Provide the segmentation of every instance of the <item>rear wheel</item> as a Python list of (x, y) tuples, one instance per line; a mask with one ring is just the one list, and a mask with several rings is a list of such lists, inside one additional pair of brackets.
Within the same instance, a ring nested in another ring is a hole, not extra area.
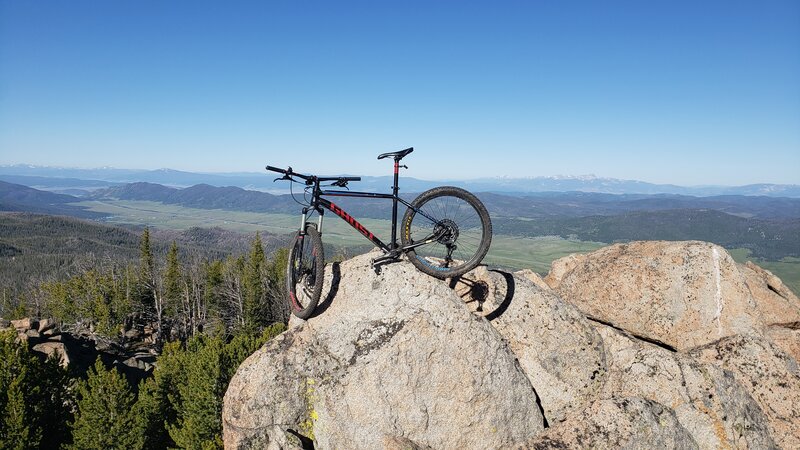
[(401, 237), (403, 248), (409, 245), (420, 244), (407, 252), (409, 260), (421, 271), (438, 278), (447, 278), (462, 275), (478, 265), (487, 253), (491, 243), (492, 227), (488, 212), (479, 199), (467, 191), (457, 187), (438, 187), (423, 193), (412, 202), (412, 207), (407, 210), (403, 218)]
[(306, 223), (305, 228), (305, 234), (298, 233), (295, 237), (288, 256), (287, 276), (286, 277), (289, 305), (293, 314), (302, 319), (306, 319), (311, 316), (319, 301), (322, 290), (324, 267), (324, 257), (321, 239), (314, 224)]

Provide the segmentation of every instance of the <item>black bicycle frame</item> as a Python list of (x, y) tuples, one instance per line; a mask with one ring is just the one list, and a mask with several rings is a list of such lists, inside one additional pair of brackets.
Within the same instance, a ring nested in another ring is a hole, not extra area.
[[(334, 190), (324, 190), (320, 188), (320, 182), (325, 180), (315, 179), (314, 184), (312, 198), (309, 206), (303, 208), (302, 215), (300, 233), (304, 233), (307, 216), (310, 211), (315, 211), (319, 213), (318, 231), (322, 234), (322, 221), (324, 214), (323, 208), (333, 212), (373, 243), (377, 247), (388, 253), (404, 251), (433, 242), (441, 236), (433, 234), (419, 241), (401, 248), (397, 241), (397, 216), (398, 202), (402, 204), (436, 224), (437, 220), (405, 200), (399, 197), (398, 179), (399, 165), (395, 160), (394, 182), (391, 194)], [(322, 196), (333, 196), (382, 199), (392, 199), (392, 218), (391, 241), (390, 246), (384, 243), (354, 217), (348, 213), (344, 209)]]

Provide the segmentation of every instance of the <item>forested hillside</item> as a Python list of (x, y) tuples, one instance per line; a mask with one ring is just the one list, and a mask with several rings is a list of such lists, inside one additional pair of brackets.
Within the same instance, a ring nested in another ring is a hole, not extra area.
[(493, 226), (496, 233), (523, 236), (559, 236), (564, 238), (609, 243), (637, 240), (699, 240), (711, 242), (730, 248), (745, 248), (751, 251), (753, 256), (773, 261), (788, 257), (800, 257), (800, 219), (770, 220), (749, 219), (711, 210), (673, 210), (644, 212), (640, 211), (610, 216), (595, 216), (575, 218), (556, 217), (531, 220), (507, 218), (493, 218)]
[(60, 366), (56, 358), (43, 360), (28, 349), (26, 344), (15, 341), (15, 332), (0, 329), (0, 391), (6, 395), (0, 396), (0, 449), (73, 449), (78, 450), (195, 448), (200, 449), (222, 449), (222, 427), (220, 414), (224, 393), (231, 378), (242, 361), (267, 341), (284, 330), (283, 324), (274, 324), (261, 332), (241, 333), (231, 337), (220, 335), (199, 335), (184, 342), (174, 341), (163, 346), (155, 369), (149, 377), (137, 385), (131, 385), (115, 366), (106, 366), (99, 359), (86, 374), (77, 375)]
[[(155, 245), (147, 227), (138, 234), (125, 229), (95, 225), (72, 219), (13, 214), (3, 216), (2, 229), (3, 243), (3, 266), (13, 265), (42, 244), (41, 263), (57, 254), (76, 256), (84, 249), (91, 256), (71, 261), (68, 272), (40, 282), (27, 281), (25, 291), (14, 295), (6, 290), (0, 308), (0, 392), (0, 448), (32, 449), (45, 448), (104, 449), (222, 448), (220, 411), (226, 386), (241, 361), (282, 329), (288, 315), (284, 301), (285, 248), (267, 254), (260, 233), (250, 237), (246, 250), (221, 256), (219, 249), (201, 251), (195, 243), (183, 248), (176, 242)], [(75, 337), (92, 343), (102, 355), (87, 373), (66, 355), (43, 360), (41, 352), (56, 345), (63, 350)], [(190, 229), (181, 242), (225, 242), (224, 233)], [(131, 384), (120, 369), (136, 365), (148, 375), (139, 384)], [(37, 320), (7, 321), (23, 317), (55, 319), (56, 328), (36, 327)], [(155, 365), (143, 364), (139, 358), (143, 354), (155, 356)], [(46, 339), (51, 347), (37, 346)], [(43, 269), (32, 263), (24, 267)]]
[[(67, 217), (22, 213), (0, 213), (0, 285), (6, 297), (22, 293), (45, 281), (58, 281), (92, 267), (104, 268), (121, 267), (135, 262), (138, 257), (141, 229), (112, 226)], [(213, 259), (224, 259), (229, 255), (242, 254), (247, 251), (252, 237), (218, 228), (192, 228), (182, 231), (163, 230), (155, 229), (151, 230), (153, 250), (158, 254), (165, 254), (172, 240), (178, 244), (182, 256), (190, 260)], [(266, 252), (270, 253), (287, 242), (287, 237), (261, 233)]]
[(69, 204), (80, 200), (72, 195), (57, 194), (35, 189), (26, 186), (0, 181), (0, 212), (7, 211), (32, 212), (46, 214), (59, 214), (87, 218), (98, 218), (104, 215), (88, 211), (84, 208)]

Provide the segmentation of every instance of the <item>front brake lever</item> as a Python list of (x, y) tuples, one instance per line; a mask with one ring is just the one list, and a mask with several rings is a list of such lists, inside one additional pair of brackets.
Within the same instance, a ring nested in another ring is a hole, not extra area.
[(294, 172), (292, 172), (292, 168), (290, 165), (287, 170), (282, 177), (279, 177), (273, 180), (273, 182), (281, 181), (282, 180), (286, 180), (293, 181), (293, 180), (290, 175)]

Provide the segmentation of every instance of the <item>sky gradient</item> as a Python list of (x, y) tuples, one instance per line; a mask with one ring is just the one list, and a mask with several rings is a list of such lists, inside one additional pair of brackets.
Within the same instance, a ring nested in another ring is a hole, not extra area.
[(408, 176), (431, 179), (506, 176), (594, 175), (682, 185), (772, 183), (800, 184), (800, 1), (744, 1), (474, 2), (146, 1), (0, 1), (0, 165), (21, 163), (75, 167), (168, 168), (192, 171), (259, 171), (267, 164), (326, 174), (389, 175), (389, 163), (374, 160), (378, 153), (414, 146), (417, 152), (407, 158)]

